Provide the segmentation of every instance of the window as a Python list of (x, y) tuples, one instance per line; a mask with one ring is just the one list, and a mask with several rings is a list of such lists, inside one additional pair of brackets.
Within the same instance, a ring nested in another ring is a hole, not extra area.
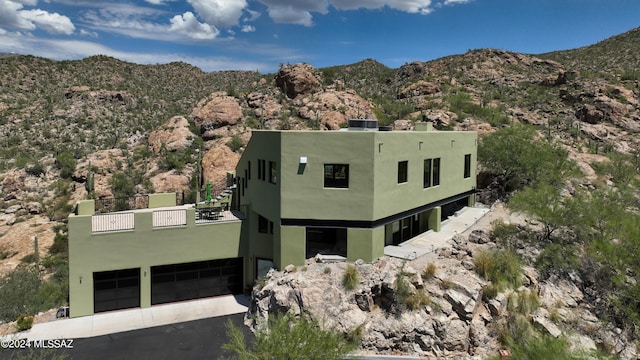
[(260, 233), (269, 234), (273, 234), (273, 222), (270, 221), (264, 217), (260, 215), (258, 215), (258, 232)]
[(276, 185), (277, 177), (276, 162), (270, 161), (269, 164), (269, 182)]
[(258, 179), (261, 180), (265, 180), (264, 171), (265, 163), (264, 165), (264, 160), (260, 159), (258, 161)]
[(248, 172), (247, 176), (247, 180), (251, 180), (251, 161), (248, 161), (247, 168)]
[(437, 187), (440, 183), (440, 158), (435, 158), (434, 160), (433, 158), (432, 178), (432, 185)]
[(398, 162), (398, 168), (397, 177), (398, 183), (406, 183), (408, 180), (408, 161), (402, 161)]
[(248, 173), (248, 169), (245, 169), (244, 176), (245, 174), (245, 178), (246, 180), (244, 186), (245, 190), (248, 186), (248, 178), (249, 180)]
[(464, 178), (469, 178), (471, 175), (471, 154), (466, 154), (464, 160)]
[(423, 183), (423, 187), (426, 188), (433, 186), (438, 186), (440, 183), (440, 158), (436, 158), (432, 159), (424, 159)]
[(424, 162), (423, 184), (423, 188), (427, 188), (431, 186), (431, 177), (432, 159), (425, 159)]
[(324, 164), (324, 188), (349, 188), (349, 164)]

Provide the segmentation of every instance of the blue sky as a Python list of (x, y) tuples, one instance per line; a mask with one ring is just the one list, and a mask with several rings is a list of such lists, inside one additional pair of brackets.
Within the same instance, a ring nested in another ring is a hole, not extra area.
[(589, 45), (640, 26), (640, 0), (107, 0), (0, 0), (0, 52), (36, 55), (57, 60), (78, 59), (99, 54), (111, 56), (130, 62), (149, 64), (185, 61), (206, 71), (229, 70), (257, 70), (264, 73), (277, 71), (279, 64), (305, 62), (319, 68), (353, 63), (370, 57), (394, 69), (413, 60), (425, 61), (487, 47), (533, 54), (569, 49)]

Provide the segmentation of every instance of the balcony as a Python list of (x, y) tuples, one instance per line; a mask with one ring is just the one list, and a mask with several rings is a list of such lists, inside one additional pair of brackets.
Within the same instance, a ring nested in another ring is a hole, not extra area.
[(196, 226), (225, 223), (244, 220), (244, 212), (240, 209), (229, 209), (229, 203), (217, 203), (213, 202), (198, 204), (173, 205), (176, 200), (175, 194), (149, 194), (149, 208), (105, 213), (96, 213), (94, 200), (86, 200), (78, 203), (75, 212), (77, 216), (91, 216), (91, 232), (94, 234), (143, 230), (158, 230), (172, 228), (185, 228)]

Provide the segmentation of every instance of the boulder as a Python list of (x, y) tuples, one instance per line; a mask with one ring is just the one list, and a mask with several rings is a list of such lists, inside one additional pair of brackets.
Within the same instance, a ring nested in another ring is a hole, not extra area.
[(275, 80), (276, 84), (289, 98), (293, 99), (302, 94), (309, 94), (319, 91), (322, 87), (322, 85), (318, 71), (309, 64), (297, 64), (293, 65), (285, 65), (281, 66), (278, 72), (275, 76)]
[(236, 125), (243, 117), (242, 109), (237, 100), (233, 96), (228, 96), (226, 92), (214, 92), (206, 98), (200, 100), (190, 115), (196, 125), (200, 127), (204, 139), (216, 138), (211, 132), (216, 129), (226, 126), (232, 125)]
[(592, 124), (596, 124), (604, 121), (604, 113), (600, 110), (597, 109), (594, 105), (588, 104), (582, 104), (575, 113), (575, 115), (578, 120), (586, 122)]
[(196, 135), (191, 132), (189, 128), (189, 123), (187, 119), (182, 116), (174, 116), (174, 117), (154, 131), (149, 134), (148, 142), (153, 152), (158, 154), (164, 146), (165, 151), (176, 151), (183, 150), (191, 146)]

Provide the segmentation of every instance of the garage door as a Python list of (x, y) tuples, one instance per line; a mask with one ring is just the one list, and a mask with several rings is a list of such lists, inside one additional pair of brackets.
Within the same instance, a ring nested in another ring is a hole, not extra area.
[(128, 269), (93, 273), (94, 295), (94, 313), (114, 310), (139, 307), (140, 305), (140, 268), (134, 268)]
[(242, 292), (243, 264), (242, 258), (232, 258), (228, 259), (213, 260), (198, 262), (156, 266), (151, 268), (151, 305), (229, 294), (237, 294)]

